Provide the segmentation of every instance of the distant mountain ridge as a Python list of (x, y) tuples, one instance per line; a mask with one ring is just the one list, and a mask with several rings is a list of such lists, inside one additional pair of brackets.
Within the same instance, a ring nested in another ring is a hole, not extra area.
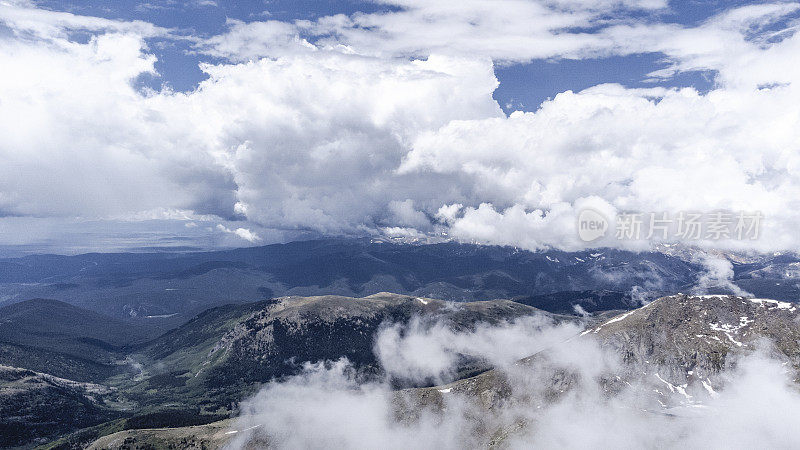
[[(332, 238), (212, 252), (91, 254), (71, 256), (45, 255), (0, 259), (0, 305), (35, 298), (52, 298), (142, 326), (156, 326), (163, 332), (183, 323), (208, 308), (230, 303), (248, 303), (282, 296), (339, 295), (359, 298), (383, 291), (456, 301), (471, 301), (498, 298), (516, 298), (552, 312), (567, 312), (562, 306), (577, 295), (587, 300), (580, 304), (586, 311), (636, 306), (643, 295), (650, 299), (679, 292), (690, 292), (705, 272), (698, 250), (671, 247), (639, 253), (608, 249), (573, 252), (552, 251), (532, 252), (509, 247), (484, 246), (449, 242), (421, 245), (374, 242), (367, 239), (336, 239)], [(793, 301), (800, 298), (800, 256), (789, 254), (745, 256), (719, 253), (712, 256), (730, 261), (734, 273), (732, 283), (757, 296)], [(732, 293), (728, 287), (704, 287), (718, 293)]]
[(577, 314), (594, 313), (606, 311), (625, 310), (639, 307), (640, 303), (629, 294), (615, 291), (599, 290), (586, 290), (582, 291), (567, 291), (512, 298), (513, 301), (524, 304), (553, 313), (564, 314)]
[(205, 309), (223, 304), (252, 302), (280, 296), (337, 295), (361, 297), (385, 291), (447, 300), (464, 301), (537, 296), (569, 291), (609, 291), (627, 295), (634, 287), (653, 296), (672, 293), (695, 282), (702, 267), (684, 258), (659, 252), (635, 253), (609, 249), (574, 252), (531, 252), (512, 248), (453, 243), (418, 245), (375, 242), (364, 239), (323, 239), (213, 252), (129, 254), (91, 254), (71, 256), (47, 255), (0, 259), (0, 285), (4, 287), (0, 302), (7, 303), (34, 298), (52, 298), (137, 324), (155, 324), (163, 331), (185, 322)]

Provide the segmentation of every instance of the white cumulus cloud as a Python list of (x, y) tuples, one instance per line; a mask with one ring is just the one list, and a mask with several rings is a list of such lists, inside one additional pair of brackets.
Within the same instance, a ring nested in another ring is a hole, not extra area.
[[(582, 208), (591, 207), (612, 218), (623, 211), (662, 212), (730, 210), (763, 213), (763, 228), (758, 241), (701, 242), (709, 246), (770, 249), (798, 249), (794, 231), (800, 222), (800, 154), (798, 128), (800, 70), (792, 57), (800, 48), (791, 18), (798, 6), (790, 2), (733, 8), (692, 27), (655, 21), (669, 6), (660, 1), (548, 2), (505, 0), (488, 7), (485, 2), (399, 2), (388, 12), (325, 17), (313, 22), (229, 22), (227, 33), (207, 38), (175, 36), (175, 32), (137, 22), (112, 21), (40, 9), (27, 2), (2, 2), (0, 20), (11, 32), (0, 37), (0, 216), (94, 219), (141, 217), (149, 211), (185, 211), (187, 215), (242, 221), (240, 226), (226, 226), (263, 235), (265, 229), (357, 234), (389, 233), (416, 238), (430, 232), (463, 240), (525, 247), (574, 249), (587, 245), (576, 237), (575, 218)], [(660, 87), (636, 89), (610, 84), (560, 93), (535, 111), (504, 115), (492, 95), (498, 84), (493, 71), (495, 64), (539, 58), (575, 58), (660, 51), (671, 65), (653, 78), (690, 70), (714, 71), (716, 85), (708, 92)], [(190, 39), (195, 52), (227, 58), (201, 67), (210, 77), (189, 93), (135, 88), (138, 76), (154, 73), (156, 61), (147, 44), (153, 37)], [(611, 236), (591, 244), (643, 248), (647, 243), (619, 243)], [(74, 30), (89, 31), (89, 41), (70, 40)], [(603, 19), (610, 12), (619, 12), (624, 20), (609, 22)], [(651, 14), (652, 20), (636, 20), (636, 14)]]

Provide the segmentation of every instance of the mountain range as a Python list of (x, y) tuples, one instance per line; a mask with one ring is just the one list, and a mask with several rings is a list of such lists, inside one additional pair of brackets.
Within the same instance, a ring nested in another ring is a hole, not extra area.
[[(508, 300), (459, 303), (457, 308), (445, 301), (389, 294), (379, 294), (359, 299), (336, 296), (291, 297), (244, 304), (231, 304), (207, 310), (181, 326), (154, 339), (142, 342), (143, 331), (131, 332), (117, 321), (55, 300), (29, 300), (0, 308), (1, 339), (29, 342), (36, 345), (14, 346), (13, 358), (4, 359), (0, 401), (0, 427), (15, 432), (3, 435), (2, 447), (30, 442), (43, 442), (69, 431), (110, 421), (110, 426), (129, 427), (206, 422), (234, 414), (238, 402), (255, 393), (262, 383), (300, 373), (303, 363), (349, 358), (358, 370), (375, 374), (381, 370), (373, 353), (375, 333), (386, 323), (406, 323), (418, 316), (445, 323), (454, 330), (466, 330), (480, 324), (495, 324), (544, 313), (555, 320), (576, 320), (572, 317), (554, 315)], [(46, 412), (53, 404), (80, 412), (81, 428), (69, 421), (55, 420)], [(491, 369), (484, 361), (464, 357), (455, 378)], [(50, 310), (58, 312), (65, 326), (51, 326)]]
[(213, 252), (84, 254), (72, 256), (42, 255), (0, 259), (0, 305), (36, 298), (55, 299), (160, 332), (175, 328), (206, 309), (231, 303), (248, 303), (280, 296), (339, 295), (362, 298), (382, 291), (454, 301), (473, 301), (499, 298), (518, 299), (529, 305), (556, 312), (571, 312), (576, 303), (586, 311), (635, 307), (642, 298), (651, 299), (677, 292), (691, 292), (706, 271), (703, 261), (711, 257), (730, 265), (730, 286), (711, 287), (714, 293), (731, 293), (731, 285), (760, 297), (790, 300), (800, 299), (800, 258), (793, 254), (759, 255), (713, 254), (690, 248), (665, 247), (652, 252), (634, 252), (606, 249), (571, 252), (554, 251), (534, 252), (512, 248), (453, 243), (414, 245), (358, 239), (323, 239)]
[[(595, 389), (607, 408), (614, 408), (614, 399), (635, 399), (637, 415), (644, 421), (653, 420), (654, 415), (677, 425), (689, 424), (698, 420), (696, 411), (725, 391), (729, 372), (746, 356), (758, 351), (768, 342), (772, 345), (772, 356), (794, 371), (800, 368), (800, 307), (788, 302), (721, 295), (695, 296), (682, 294), (660, 298), (643, 307), (612, 317), (586, 324), (583, 331), (569, 339), (518, 361), (510, 367), (492, 369), (437, 386), (399, 389), (392, 392), (392, 407), (399, 423), (409, 424), (446, 415), (466, 402), (471, 415), (463, 434), (472, 436), (470, 442), (485, 447), (513, 447), (514, 438), (525, 437), (527, 444), (536, 443), (537, 420), (545, 420), (546, 410)], [(102, 437), (92, 444), (92, 448), (120, 448), (124, 446), (184, 448), (218, 448), (225, 445), (237, 447), (284, 446), (259, 425), (260, 417), (245, 417), (193, 426), (120, 431)], [(592, 370), (563, 358), (578, 351), (594, 344), (618, 365), (595, 361)]]
[[(718, 376), (729, 366), (728, 353), (740, 353), (766, 338), (795, 366), (798, 355), (794, 301), (798, 298), (800, 258), (790, 254), (763, 255), (709, 254), (698, 250), (669, 248), (641, 253), (605, 249), (580, 252), (530, 252), (511, 248), (449, 243), (417, 245), (344, 239), (329, 239), (214, 252), (95, 254), (70, 256), (38, 255), (0, 260), (0, 446), (81, 448), (98, 439), (129, 439), (149, 445), (156, 441), (180, 447), (189, 442), (217, 445), (227, 441), (241, 423), (230, 419), (242, 414), (241, 405), (268, 384), (293, 379), (314, 364), (345, 360), (360, 378), (378, 380), (405, 396), (398, 417), (414, 417), (417, 410), (442, 407), (445, 392), (461, 393), (491, 408), (513, 399), (506, 372), (485, 355), (460, 348), (449, 371), (440, 375), (411, 378), (392, 374), (377, 352), (377, 337), (393, 325), (439, 327), (457, 336), (537, 318), (553, 327), (570, 326), (600, 342), (601, 347), (622, 358), (624, 368), (603, 374), (603, 389), (613, 395), (651, 365), (659, 367), (656, 390), (674, 393), (708, 385), (713, 391), (724, 383)], [(539, 394), (554, 400), (578, 379), (558, 370), (553, 390)], [(709, 277), (708, 257), (731, 268), (722, 278)], [(520, 366), (548, 367), (546, 351), (521, 360)], [(727, 295), (743, 289), (770, 301)], [(673, 295), (702, 289), (718, 296)], [(672, 407), (673, 396), (655, 399)], [(495, 431), (511, 426), (497, 422)], [(398, 340), (411, 331), (401, 328)]]

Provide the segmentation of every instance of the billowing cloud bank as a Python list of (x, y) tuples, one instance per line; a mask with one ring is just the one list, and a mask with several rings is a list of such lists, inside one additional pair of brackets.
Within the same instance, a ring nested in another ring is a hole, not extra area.
[[(800, 187), (800, 68), (793, 57), (800, 51), (800, 37), (794, 33), (797, 3), (750, 5), (727, 11), (691, 28), (656, 20), (667, 5), (660, 1), (593, 2), (504, 0), (488, 8), (484, 2), (390, 2), (400, 8), (383, 13), (325, 17), (312, 22), (230, 22), (229, 33), (207, 38), (182, 35), (141, 22), (121, 22), (45, 11), (25, 2), (5, 0), (0, 11), (0, 216), (112, 220), (175, 219), (206, 222), (213, 231), (257, 243), (268, 229), (308, 230), (325, 234), (384, 234), (407, 237), (431, 235), (532, 248), (585, 248), (576, 231), (576, 215), (588, 206), (611, 219), (620, 212), (743, 211), (764, 214), (759, 240), (691, 241), (724, 248), (796, 249)], [(671, 66), (651, 75), (656, 79), (696, 70), (715, 74), (715, 88), (705, 94), (692, 89), (632, 89), (603, 84), (580, 92), (563, 92), (533, 112), (504, 115), (491, 95), (498, 85), (493, 64), (523, 62), (535, 58), (585, 58), (661, 52)], [(195, 53), (222, 58), (202, 67), (210, 78), (188, 93), (136, 89), (136, 78), (154, 71), (155, 58), (148, 47), (154, 39), (190, 41)], [(612, 233), (590, 245), (644, 248), (645, 242), (618, 241)], [(624, 19), (608, 22), (609, 13)]]
[[(621, 391), (609, 396), (603, 389), (599, 377), (624, 373), (619, 356), (598, 346), (590, 335), (576, 339), (576, 325), (549, 325), (543, 321), (501, 325), (495, 328), (481, 328), (471, 333), (454, 333), (442, 326), (422, 327), (417, 324), (404, 328), (404, 337), (398, 340), (395, 326), (379, 334), (376, 352), (389, 376), (408, 377), (411, 373), (423, 380), (442, 374), (441, 363), (459, 352), (489, 358), (507, 375), (513, 400), (497, 403), (490, 409), (483, 404), (490, 395), (465, 396), (449, 388), (439, 389), (444, 402), (440, 411), (430, 407), (397, 416), (400, 403), (388, 384), (376, 380), (366, 381), (345, 360), (307, 365), (302, 374), (284, 381), (271, 383), (242, 406), (242, 414), (234, 428), (238, 430), (228, 448), (242, 448), (249, 442), (267, 442), (276, 448), (430, 448), (449, 449), (486, 447), (490, 440), (504, 448), (597, 448), (749, 448), (753, 447), (790, 448), (800, 437), (800, 432), (792, 423), (800, 409), (800, 394), (786, 365), (760, 351), (748, 355), (720, 375), (716, 390), (709, 385), (692, 390), (666, 385), (670, 369), (653, 368), (651, 372), (629, 379)], [(546, 389), (556, 386), (560, 370), (576, 375), (570, 389), (554, 401), (543, 400)], [(546, 348), (549, 356), (532, 366), (514, 364), (513, 350), (534, 352)]]

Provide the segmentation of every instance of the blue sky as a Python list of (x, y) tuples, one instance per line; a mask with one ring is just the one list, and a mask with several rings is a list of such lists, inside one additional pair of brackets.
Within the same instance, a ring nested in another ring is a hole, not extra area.
[[(0, 212), (0, 248), (68, 252), (162, 246), (213, 248), (262, 244), (312, 236), (338, 235), (379, 236), (403, 240), (452, 239), (529, 248), (583, 249), (574, 229), (575, 216), (588, 206), (613, 218), (618, 212), (759, 211), (767, 218), (762, 238), (756, 242), (703, 242), (706, 246), (766, 250), (800, 249), (800, 239), (785, 231), (800, 227), (800, 36), (800, 2), (625, 0), (428, 0), (227, 2), (205, 0), (136, 2), (3, 0), (0, 4)], [(653, 243), (601, 241), (597, 245), (645, 248)]]
[[(541, 102), (567, 90), (577, 91), (602, 83), (618, 83), (632, 87), (666, 86), (670, 87), (693, 86), (705, 92), (713, 85), (713, 72), (693, 72), (662, 80), (653, 80), (648, 74), (667, 65), (662, 54), (650, 53), (620, 57), (594, 58), (585, 60), (553, 58), (522, 63), (499, 63), (495, 72), (501, 84), (493, 96), (507, 113), (516, 110), (535, 111)], [(66, 2), (62, 1), (44, 1), (37, 4), (53, 10), (65, 11), (113, 19), (146, 21), (163, 27), (180, 29), (207, 36), (224, 33), (229, 19), (251, 22), (270, 19), (283, 21), (308, 20), (339, 14), (371, 13), (396, 9), (392, 7), (371, 2), (349, 1), (288, 1), (282, 0), (260, 1), (244, 1), (186, 2), (154, 0), (150, 2), (130, 1), (113, 2), (101, 1)], [(163, 48), (155, 46), (150, 50), (160, 58), (155, 66), (160, 76), (143, 76), (139, 81), (140, 85), (158, 89), (164, 82), (175, 90), (184, 91), (194, 89), (198, 82), (208, 77), (197, 67), (200, 62), (218, 62), (216, 58), (191, 54), (189, 43), (171, 42)], [(670, 2), (670, 9), (659, 14), (660, 21), (690, 25), (699, 23), (727, 8), (753, 2), (741, 1), (710, 1), (683, 0)]]
[[(233, 19), (249, 22), (269, 19), (282, 21), (309, 20), (328, 15), (383, 11), (390, 8), (369, 2), (322, 0), (278, 0), (216, 1), (207, 3), (201, 0), (193, 2), (155, 0), (151, 1), (95, 1), (42, 1), (37, 4), (49, 9), (120, 20), (142, 20), (162, 27), (181, 29), (208, 36), (225, 32), (227, 20)], [(159, 88), (163, 82), (177, 90), (184, 91), (194, 89), (198, 82), (208, 77), (197, 67), (200, 61), (216, 61), (212, 58), (191, 55), (189, 45), (181, 42), (171, 42), (164, 48), (155, 47), (151, 49), (159, 58), (156, 67), (160, 77), (144, 77), (139, 81), (145, 86)]]
[(516, 110), (531, 111), (537, 109), (542, 102), (560, 93), (568, 90), (579, 91), (603, 83), (617, 83), (630, 87), (651, 87), (655, 86), (678, 87), (690, 86), (704, 92), (708, 91), (713, 85), (714, 73), (709, 71), (698, 71), (679, 74), (668, 79), (653, 79), (647, 75), (655, 70), (666, 67), (663, 54), (647, 53), (633, 55), (581, 60), (564, 59), (560, 60), (537, 60), (527, 63), (499, 66), (494, 70), (501, 84), (495, 92), (494, 97), (507, 113)]

